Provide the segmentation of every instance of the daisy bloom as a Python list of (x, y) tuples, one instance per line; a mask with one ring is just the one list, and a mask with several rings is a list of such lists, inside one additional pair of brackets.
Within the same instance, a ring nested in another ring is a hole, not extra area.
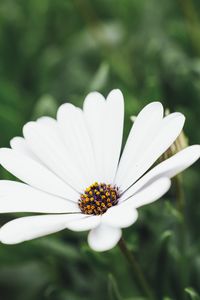
[(160, 156), (165, 152), (181, 133), (185, 119), (181, 113), (172, 113), (163, 118), (163, 105), (158, 102), (149, 103), (139, 114), (135, 120), (121, 155), (124, 115), (124, 103), (123, 96), (120, 90), (112, 90), (106, 100), (99, 92), (93, 92), (86, 96), (82, 110), (69, 103), (61, 105), (57, 113), (57, 119), (43, 117), (34, 122), (27, 123), (23, 128), (23, 137), (16, 137), (11, 140), (11, 149), (5, 148), (0, 148), (0, 164), (11, 173), (23, 182), (19, 182), (3, 180), (0, 181), (0, 213), (26, 212), (39, 213), (38, 215), (23, 217), (12, 220), (0, 228), (0, 242), (8, 244), (14, 244), (29, 240), (53, 233), (67, 228), (74, 231), (89, 231), (88, 242), (91, 248), (97, 251), (105, 251), (115, 246), (121, 238), (122, 230), (136, 222), (138, 215), (137, 208), (152, 202), (163, 196), (170, 187), (170, 178), (182, 171), (196, 161), (200, 155), (200, 145), (195, 145), (188, 147), (166, 160), (151, 168)]

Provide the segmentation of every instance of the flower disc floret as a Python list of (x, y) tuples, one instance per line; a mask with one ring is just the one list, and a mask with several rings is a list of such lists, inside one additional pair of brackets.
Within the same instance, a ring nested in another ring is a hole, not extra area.
[(117, 205), (119, 197), (119, 190), (117, 187), (110, 184), (100, 183), (95, 182), (95, 183), (89, 186), (80, 197), (78, 204), (80, 209), (84, 214), (95, 215), (100, 215), (104, 213), (111, 207)]

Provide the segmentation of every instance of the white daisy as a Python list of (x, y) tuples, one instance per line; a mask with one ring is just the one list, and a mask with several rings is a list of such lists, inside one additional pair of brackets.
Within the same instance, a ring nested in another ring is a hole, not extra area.
[(118, 90), (112, 90), (106, 99), (98, 92), (91, 93), (85, 98), (83, 110), (67, 103), (60, 107), (57, 114), (57, 120), (47, 117), (40, 118), (35, 122), (28, 122), (23, 129), (23, 137), (16, 137), (11, 140), (11, 149), (5, 148), (0, 149), (0, 162), (2, 166), (25, 183), (4, 180), (0, 181), (0, 213), (23, 212), (45, 213), (43, 215), (23, 217), (11, 221), (0, 228), (0, 241), (7, 244), (15, 244), (59, 231), (67, 228), (74, 231), (89, 231), (88, 242), (91, 248), (98, 251), (105, 251), (115, 246), (121, 237), (121, 229), (132, 225), (138, 217), (137, 208), (156, 200), (166, 193), (170, 186), (170, 178), (182, 171), (197, 160), (200, 155), (200, 146), (196, 145), (186, 148), (147, 172), (159, 157), (166, 151), (179, 135), (183, 127), (185, 118), (181, 113), (173, 113), (163, 118), (163, 108), (160, 102), (149, 103), (138, 115), (131, 130), (123, 152), (120, 158), (123, 131), (124, 113), (124, 102), (122, 93)]

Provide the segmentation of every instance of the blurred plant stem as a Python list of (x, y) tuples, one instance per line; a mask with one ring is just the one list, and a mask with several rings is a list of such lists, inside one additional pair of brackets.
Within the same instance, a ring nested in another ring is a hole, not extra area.
[(123, 238), (122, 237), (118, 243), (120, 249), (122, 253), (128, 262), (133, 271), (134, 275), (135, 278), (140, 289), (145, 293), (149, 300), (151, 299), (152, 300), (154, 299), (153, 293), (140, 267), (140, 266), (137, 261), (133, 254), (128, 248)]
[(77, 10), (82, 17), (82, 18), (84, 21), (88, 31), (97, 43), (101, 46), (101, 50), (105, 51), (106, 54), (109, 49), (109, 46), (107, 42), (105, 40), (103, 35), (102, 37), (102, 32), (98, 30), (98, 27), (100, 23), (100, 21), (93, 7), (90, 2), (91, 1), (85, 0), (87, 1), (78, 0), (74, 0), (74, 4)]
[(181, 296), (183, 300), (187, 298), (184, 292), (184, 288), (187, 284), (187, 277), (185, 274), (185, 269), (187, 269), (188, 268), (186, 254), (186, 233), (187, 227), (186, 229), (185, 210), (185, 201), (183, 188), (182, 183), (182, 177), (180, 173), (179, 175), (175, 176), (173, 180), (174, 182), (175, 188), (176, 200), (177, 210), (178, 210), (181, 217), (181, 221), (178, 224), (178, 245), (179, 249), (181, 252), (181, 264), (179, 265), (179, 269), (182, 279), (181, 281), (182, 285), (182, 296)]
[(177, 175), (173, 180), (174, 180), (175, 188), (176, 198), (177, 204), (177, 208), (180, 213), (182, 217), (183, 221), (183, 223), (185, 218), (184, 215), (184, 206), (185, 208), (184, 192), (182, 186), (182, 179), (181, 175)]
[[(123, 45), (118, 45), (117, 50), (112, 44), (110, 40), (106, 35), (105, 29), (103, 26), (104, 22), (99, 18), (97, 13), (93, 6), (93, 2), (89, 0), (81, 1), (83, 0), (74, 0), (74, 5), (78, 13), (82, 18), (82, 19), (85, 24), (87, 30), (93, 39), (98, 45), (98, 48), (100, 52), (102, 57), (102, 61), (108, 63), (108, 66), (110, 66), (114, 72), (120, 79), (124, 83), (129, 86), (130, 84), (130, 78), (133, 78), (133, 73), (132, 73), (130, 57), (129, 50), (121, 46)], [(124, 60), (126, 56), (127, 61)], [(132, 87), (132, 80), (131, 85)], [(132, 55), (131, 58), (132, 60)]]
[(200, 55), (200, 26), (199, 17), (193, 1), (191, 0), (179, 0), (179, 1), (183, 15), (184, 15), (187, 28), (189, 37), (190, 38), (194, 48), (198, 55)]

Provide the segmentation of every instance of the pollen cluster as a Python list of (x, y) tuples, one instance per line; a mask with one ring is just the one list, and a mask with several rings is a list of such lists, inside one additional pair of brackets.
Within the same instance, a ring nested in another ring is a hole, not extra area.
[(109, 184), (99, 183), (95, 182), (95, 183), (88, 187), (83, 194), (81, 194), (78, 204), (82, 213), (92, 215), (100, 215), (106, 212), (110, 207), (114, 206), (118, 203), (119, 195), (119, 191), (117, 187)]

